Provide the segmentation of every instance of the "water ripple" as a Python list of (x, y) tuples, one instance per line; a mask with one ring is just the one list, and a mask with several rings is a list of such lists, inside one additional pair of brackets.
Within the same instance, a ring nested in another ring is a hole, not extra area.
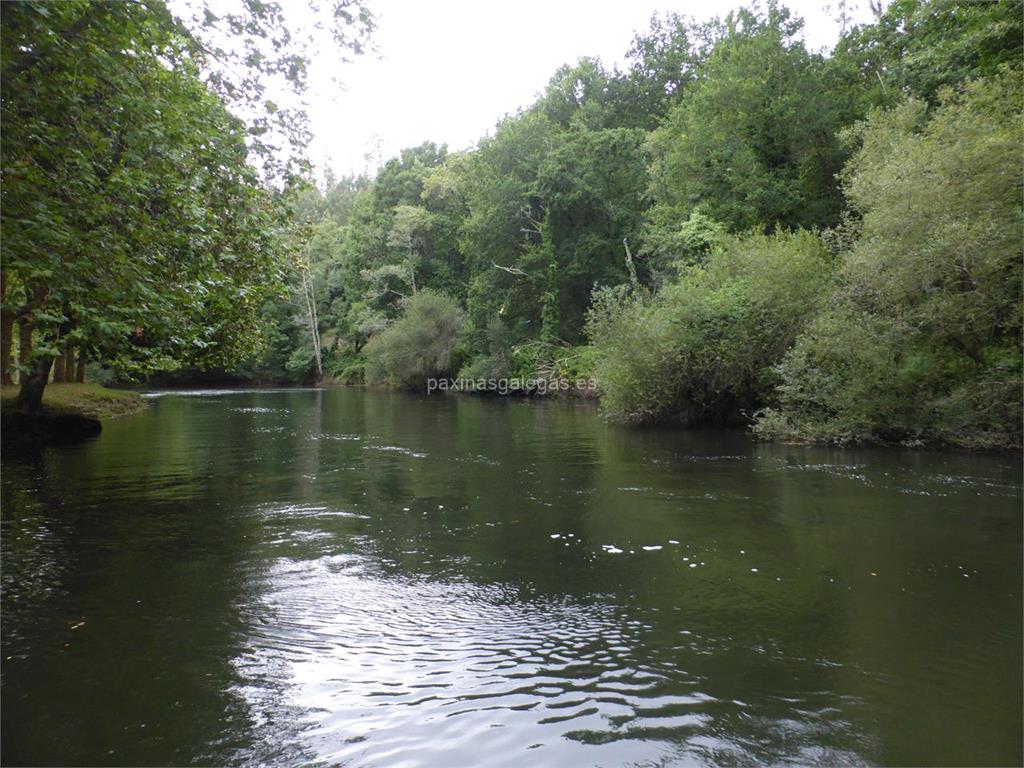
[[(361, 556), (333, 557), (299, 562), (280, 560), (269, 574), (246, 653), (234, 660), (241, 681), (235, 691), (255, 709), (271, 708), (270, 723), (292, 723), (286, 739), (300, 740), (312, 761), (381, 765), (466, 765), (467, 744), (501, 743), (512, 730), (519, 750), (531, 745), (530, 765), (577, 760), (589, 744), (621, 740), (673, 739), (693, 731), (708, 718), (707, 708), (718, 703), (675, 669), (628, 662), (644, 625), (625, 621), (618, 612), (579, 606), (566, 599), (511, 603), (503, 587), (379, 577)], [(524, 764), (525, 755), (509, 751), (488, 764)], [(444, 745), (421, 753), (422, 744)], [(680, 684), (691, 690), (679, 695)]]

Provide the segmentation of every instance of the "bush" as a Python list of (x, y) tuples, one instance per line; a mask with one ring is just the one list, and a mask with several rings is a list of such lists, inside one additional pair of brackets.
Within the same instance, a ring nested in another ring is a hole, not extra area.
[(801, 231), (771, 235), (754, 234), (724, 237), (703, 266), (692, 267), (648, 302), (620, 288), (598, 291), (588, 319), (588, 333), (594, 348), (594, 366), (605, 412), (612, 418), (633, 422), (674, 421), (736, 421), (761, 404), (777, 382), (772, 366), (780, 360), (819, 305), (830, 284), (831, 267), (824, 243), (814, 233)]
[(662, 203), (652, 206), (644, 215), (643, 239), (639, 254), (645, 261), (651, 273), (650, 279), (653, 284), (659, 286), (678, 276), (679, 269), (704, 263), (708, 255), (725, 232), (725, 226), (697, 210), (685, 214), (676, 208)]
[(922, 380), (930, 366), (924, 355), (910, 353), (903, 339), (910, 330), (885, 319), (844, 309), (828, 311), (815, 318), (775, 370), (781, 380), (776, 393), (777, 409), (768, 408), (758, 413), (753, 431), (761, 436), (803, 441), (860, 442), (874, 435), (912, 434), (921, 417), (915, 394), (925, 387)]
[(872, 442), (914, 444), (937, 442), (973, 448), (1018, 447), (1021, 442), (1020, 426), (1021, 364), (1019, 352), (1012, 348), (989, 348), (981, 355), (988, 361), (980, 364), (964, 353), (947, 346), (930, 344), (925, 334), (904, 322), (843, 308), (826, 312), (815, 320), (776, 369), (781, 381), (777, 389), (776, 406), (759, 411), (753, 430), (761, 437), (798, 441), (846, 443)]
[(369, 342), (365, 348), (366, 361), (366, 379), (368, 383), (386, 383), (394, 386), (412, 389), (424, 386), (427, 378), (447, 376), (453, 369), (452, 353), (458, 342), (464, 315), (453, 298), (424, 289), (409, 299), (402, 317)]
[[(574, 347), (563, 344), (553, 344), (536, 340), (515, 346), (504, 353), (496, 352), (478, 357), (460, 369), (458, 377), (469, 380), (517, 380), (522, 383), (544, 381), (548, 386), (539, 385), (529, 393), (540, 396), (559, 394), (577, 397), (591, 397), (597, 394), (589, 385), (592, 375), (592, 349), (586, 346)], [(578, 382), (585, 382), (582, 387), (577, 387)]]
[(507, 361), (492, 355), (480, 355), (465, 365), (459, 370), (458, 377), (463, 379), (477, 381), (482, 379), (495, 380), (508, 377)]
[(348, 385), (358, 385), (364, 383), (366, 378), (366, 358), (360, 353), (349, 353), (345, 355), (331, 358), (326, 365), (326, 373), (338, 383)]
[[(589, 346), (573, 346), (563, 343), (551, 343), (540, 341), (532, 341), (516, 346), (512, 351), (510, 368), (513, 376), (521, 379), (548, 382), (548, 387), (539, 394), (551, 394), (560, 393), (572, 396), (592, 396), (597, 393), (589, 387), (589, 380), (593, 378), (593, 352)], [(581, 388), (576, 385), (584, 380), (588, 381)]]

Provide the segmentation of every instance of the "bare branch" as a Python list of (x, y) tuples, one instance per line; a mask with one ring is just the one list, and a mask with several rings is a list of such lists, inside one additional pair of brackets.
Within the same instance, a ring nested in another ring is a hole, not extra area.
[(512, 275), (516, 276), (529, 278), (531, 276), (523, 270), (513, 267), (508, 267), (493, 263), (493, 266), (498, 269), (506, 272)]
[(624, 238), (623, 242), (625, 249), (625, 257), (630, 279), (631, 286), (634, 291), (639, 290), (639, 282), (636, 270), (628, 243), (628, 239)]

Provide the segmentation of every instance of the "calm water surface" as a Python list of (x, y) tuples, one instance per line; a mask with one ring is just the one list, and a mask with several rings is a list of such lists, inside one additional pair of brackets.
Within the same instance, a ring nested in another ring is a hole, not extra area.
[(17, 460), (7, 453), (2, 476), (2, 755), (4, 764), (467, 766), (637, 766), (789, 764), (1020, 764), (1022, 760), (1022, 496), (1020, 457), (809, 448), (758, 444), (740, 432), (634, 431), (606, 426), (588, 406), (337, 391), (295, 391), (164, 394), (142, 415), (108, 423), (98, 441)]

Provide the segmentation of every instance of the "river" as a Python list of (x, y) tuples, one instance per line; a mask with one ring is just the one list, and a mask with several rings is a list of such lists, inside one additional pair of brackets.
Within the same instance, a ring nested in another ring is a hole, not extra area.
[(155, 393), (146, 413), (110, 422), (95, 442), (18, 457), (6, 453), (2, 476), (2, 754), (4, 764), (467, 766), (662, 766), (776, 764), (1022, 764), (1022, 497), (1020, 456), (768, 445), (738, 431), (637, 430), (606, 425), (591, 405), (338, 390)]

